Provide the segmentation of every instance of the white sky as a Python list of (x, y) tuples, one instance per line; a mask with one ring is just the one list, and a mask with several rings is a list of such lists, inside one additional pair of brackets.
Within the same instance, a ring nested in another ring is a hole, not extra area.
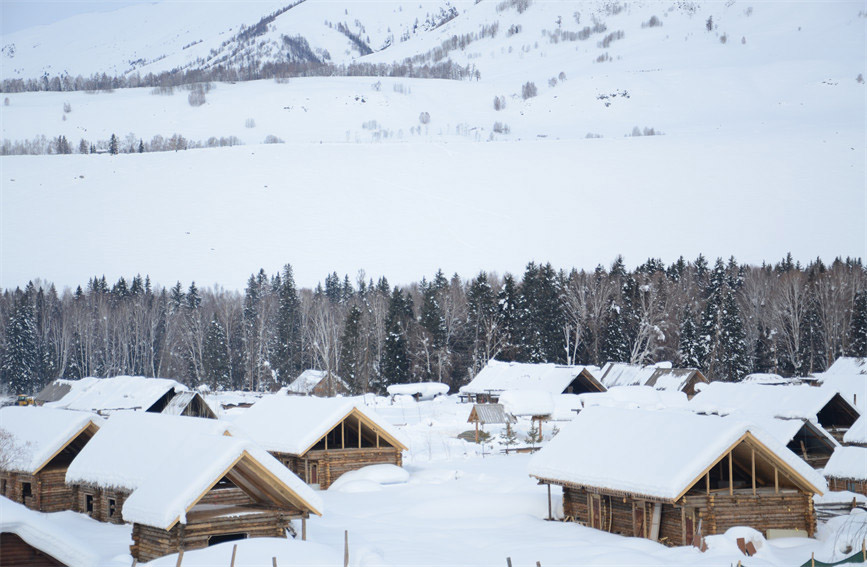
[(79, 14), (85, 13), (110, 11), (133, 4), (142, 3), (149, 0), (98, 0), (90, 1), (68, 0), (0, 0), (0, 34), (4, 35), (30, 27), (52, 23)]

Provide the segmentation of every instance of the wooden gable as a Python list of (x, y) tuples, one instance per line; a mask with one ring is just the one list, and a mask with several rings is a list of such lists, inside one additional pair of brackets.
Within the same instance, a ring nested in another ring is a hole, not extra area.
[(585, 368), (584, 368), (570, 383), (563, 391), (564, 394), (576, 394), (589, 393), (604, 392), (608, 390)]
[(67, 467), (96, 433), (99, 428), (95, 423), (90, 422), (76, 433), (61, 447), (33, 472), (34, 475), (47, 468)]
[(301, 453), (301, 456), (311, 451), (320, 450), (330, 450), (389, 447), (402, 451), (408, 449), (401, 442), (360, 412), (357, 408), (353, 409), (343, 417), (315, 442)]

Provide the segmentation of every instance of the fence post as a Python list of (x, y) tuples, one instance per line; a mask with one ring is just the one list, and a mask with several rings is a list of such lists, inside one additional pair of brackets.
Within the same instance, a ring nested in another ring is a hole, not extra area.
[(345, 539), (344, 544), (345, 542), (344, 553), (344, 567), (348, 567), (349, 563), (349, 553), (348, 534), (348, 530), (345, 530)]
[(234, 544), (231, 558), (230, 567), (234, 567), (235, 563), (236, 554), (238, 545)]
[(182, 561), (183, 561), (184, 551), (182, 548), (179, 552), (178, 558), (177, 560), (176, 567), (181, 567)]

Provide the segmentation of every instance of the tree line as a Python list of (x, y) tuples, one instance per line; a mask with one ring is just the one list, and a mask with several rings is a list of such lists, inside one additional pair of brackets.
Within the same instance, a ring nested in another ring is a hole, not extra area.
[(0, 304), (0, 384), (10, 393), (34, 393), (57, 377), (136, 375), (174, 378), (191, 386), (206, 385), (213, 389), (266, 389), (288, 383), (306, 368), (320, 368), (342, 377), (355, 392), (382, 392), (388, 384), (436, 380), (456, 388), (464, 384), (490, 360), (600, 365), (610, 360), (645, 364), (669, 359), (679, 366), (700, 368), (710, 379), (735, 381), (752, 372), (771, 372), (789, 376), (822, 371), (841, 355), (867, 356), (867, 279), (860, 259), (835, 259), (829, 266), (818, 259), (804, 266), (788, 256), (774, 265), (750, 266), (719, 259), (711, 266), (705, 257), (669, 264), (653, 258), (630, 271), (619, 256), (607, 269), (559, 271), (550, 264), (529, 263), (521, 277), (482, 272), (470, 279), (438, 273), (406, 286), (391, 286), (385, 277), (374, 280), (361, 272), (353, 279), (333, 273), (313, 289), (298, 289), (290, 264), (271, 276), (263, 270), (250, 276), (243, 293), (220, 288), (199, 289), (195, 283), (164, 288), (139, 275), (109, 284), (103, 275), (59, 294), (54, 285), (36, 280), (21, 288), (3, 290)]

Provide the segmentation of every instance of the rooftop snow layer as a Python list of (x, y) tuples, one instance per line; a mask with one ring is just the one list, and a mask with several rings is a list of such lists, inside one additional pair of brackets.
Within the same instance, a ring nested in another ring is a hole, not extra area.
[(555, 395), (563, 393), (570, 383), (585, 369), (595, 375), (599, 368), (587, 366), (568, 366), (549, 363), (543, 364), (520, 363), (514, 362), (503, 362), (491, 359), (470, 383), (460, 388), (461, 393), (480, 394), (510, 390), (543, 390)]
[(831, 373), (827, 372), (815, 375), (821, 382), (823, 386), (831, 388), (840, 392), (845, 399), (862, 413), (867, 412), (867, 375), (855, 373)]
[(372, 410), (361, 405), (359, 399), (349, 398), (326, 398), (271, 395), (264, 397), (238, 417), (234, 422), (240, 431), (248, 435), (266, 450), (297, 455), (303, 454), (322, 437), (355, 409), (383, 431), (405, 445), (400, 434)]
[(670, 391), (681, 391), (697, 371), (691, 368), (672, 368), (668, 362), (645, 366), (633, 364), (608, 362), (599, 373), (599, 379), (606, 388), (622, 386), (650, 386), (657, 390)]
[(867, 375), (867, 357), (841, 357), (836, 360), (825, 372), (824, 374), (833, 374), (852, 375), (856, 374)]
[(96, 378), (90, 377), (79, 380), (63, 380), (62, 383), (70, 386), (70, 391), (58, 401), (44, 404), (48, 407), (88, 411), (97, 411), (105, 413), (120, 410), (140, 410), (145, 411), (172, 389), (178, 392), (188, 390), (185, 386), (173, 380), (160, 378), (148, 378), (140, 376), (119, 376), (111, 378)]
[(649, 386), (616, 386), (605, 392), (580, 394), (583, 407), (597, 406), (652, 409), (679, 408), (685, 409), (689, 406), (686, 394), (678, 390), (657, 390)]
[[(686, 411), (669, 410), (663, 411), (629, 410), (617, 408), (592, 407), (584, 410), (529, 462), (529, 472), (531, 476), (673, 500), (690, 486), (710, 465), (749, 431), (771, 451), (821, 492), (827, 488), (823, 478), (771, 435), (741, 419), (699, 415)], [(645, 463), (637, 470), (636, 463)]]
[(817, 413), (839, 392), (831, 387), (815, 387), (807, 385), (787, 386), (776, 386), (757, 384), (715, 382), (701, 385), (697, 394), (690, 402), (691, 409), (697, 412), (725, 415), (741, 412), (752, 415), (765, 415), (784, 418), (801, 418), (816, 421)]
[[(304, 371), (284, 389), (284, 392), (299, 394), (312, 394), (313, 390), (322, 380), (326, 378), (327, 372), (322, 370), (308, 369)], [(348, 391), (350, 387), (338, 376), (332, 373), (332, 378), (336, 389), (343, 388)]]
[(499, 398), (499, 403), (502, 404), (506, 412), (514, 416), (548, 416), (552, 415), (555, 409), (554, 398), (551, 393), (541, 390), (507, 390), (502, 393)]
[(12, 449), (3, 451), (9, 456), (9, 470), (33, 474), (43, 467), (56, 453), (91, 423), (99, 426), (101, 421), (97, 416), (89, 413), (41, 407), (29, 407), (9, 406), (0, 409), (0, 428), (11, 435)]
[(862, 415), (844, 435), (843, 440), (845, 444), (867, 444), (867, 415)]
[(120, 412), (112, 415), (102, 426), (100, 430), (69, 466), (66, 477), (67, 483), (87, 483), (106, 488), (118, 488), (133, 491), (157, 473), (165, 454), (185, 455), (192, 451), (200, 435), (221, 435), (230, 430), (228, 424), (217, 420), (139, 412)]
[(104, 523), (92, 519), (82, 514), (66, 511), (47, 514), (31, 510), (22, 505), (0, 497), (0, 533), (8, 533), (15, 534), (31, 546), (42, 551), (69, 567), (117, 566), (124, 567), (130, 565), (129, 546), (131, 542), (129, 526)]
[(417, 396), (422, 400), (432, 399), (439, 395), (446, 395), (449, 390), (448, 385), (437, 382), (419, 382), (421, 383), (400, 384), (388, 385), (387, 390), (390, 395), (404, 395)]
[(861, 447), (838, 447), (834, 452), (825, 467), (823, 472), (826, 477), (830, 477), (860, 480), (867, 480), (867, 448)]
[(130, 496), (124, 503), (123, 512), (124, 520), (130, 523), (138, 523), (168, 530), (175, 522), (186, 523), (186, 512), (202, 494), (215, 484), (232, 465), (247, 454), (265, 467), (269, 473), (287, 486), (311, 507), (313, 513), (321, 514), (323, 507), (321, 499), (305, 483), (269, 454), (247, 440), (219, 435), (202, 434), (193, 436), (182, 452), (163, 451), (163, 457), (149, 473), (147, 478)]

